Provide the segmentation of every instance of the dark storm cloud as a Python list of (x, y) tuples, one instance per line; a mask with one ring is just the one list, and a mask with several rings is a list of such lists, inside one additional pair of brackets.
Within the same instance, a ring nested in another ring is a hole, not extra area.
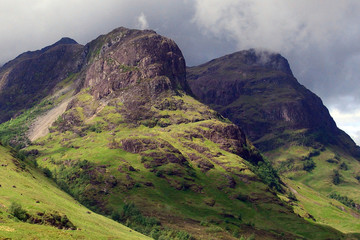
[(232, 40), (234, 44), (224, 43), (222, 39), (210, 38), (200, 32), (197, 26), (192, 20), (195, 14), (194, 1), (140, 0), (101, 0), (34, 0), (30, 1), (24, 0), (2, 0), (0, 11), (0, 32), (1, 36), (0, 41), (1, 45), (0, 64), (25, 51), (38, 49), (53, 43), (62, 37), (67, 36), (73, 38), (80, 43), (85, 44), (99, 35), (104, 34), (119, 26), (134, 28), (144, 28), (148, 27), (154, 29), (159, 33), (174, 39), (184, 52), (190, 65), (196, 64), (221, 55), (222, 53), (234, 51), (236, 41)]
[(359, 83), (360, 73), (359, 69), (360, 63), (360, 17), (359, 13), (360, 7), (360, 1), (354, 0), (339, 1), (335, 0), (322, 1), (318, 0), (289, 1), (285, 0), (240, 0), (236, 1), (230, 0), (224, 0), (220, 3), (216, 0), (197, 0), (196, 5), (196, 13), (194, 20), (204, 34), (223, 39), (231, 39), (236, 41), (238, 49), (254, 47), (279, 52), (288, 59), (295, 75), (301, 83), (312, 90), (321, 97), (333, 114), (339, 126), (345, 128), (355, 139), (360, 139), (358, 122), (360, 122), (360, 92)]
[(360, 96), (359, 80), (360, 52), (360, 0), (330, 0), (326, 1), (316, 0), (291, 1), (285, 0), (152, 0), (46, 0), (2, 0), (0, 11), (0, 65), (26, 50), (36, 50), (53, 43), (65, 36), (73, 38), (81, 44), (85, 44), (99, 35), (104, 34), (119, 26), (134, 28), (151, 28), (162, 34), (175, 40), (183, 51), (188, 65), (196, 65), (234, 51), (250, 48), (260, 48), (278, 52), (288, 58), (294, 73), (300, 82), (320, 96), (339, 119), (337, 123), (346, 122), (353, 133), (360, 130), (349, 123), (350, 119), (356, 119), (360, 110), (359, 104)]

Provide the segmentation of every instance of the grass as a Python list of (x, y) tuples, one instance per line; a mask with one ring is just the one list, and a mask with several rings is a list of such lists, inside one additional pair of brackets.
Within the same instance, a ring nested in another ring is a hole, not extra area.
[(38, 116), (47, 110), (51, 109), (53, 106), (53, 101), (45, 100), (38, 105), (26, 111), (18, 117), (10, 120), (0, 125), (0, 142), (6, 145), (9, 144), (13, 146), (19, 145), (23, 147), (30, 143), (26, 136), (26, 133), (29, 128), (30, 123)]
[(358, 212), (352, 209), (345, 206), (339, 202), (326, 196), (311, 188), (305, 185), (295, 181), (286, 180), (287, 184), (291, 187), (296, 191), (296, 197), (299, 201), (294, 207), (296, 212), (300, 215), (309, 219), (309, 221), (314, 221), (308, 217), (310, 213), (318, 223), (331, 226), (345, 233), (360, 233), (360, 224), (358, 220)]
[[(240, 149), (252, 156), (255, 151), (252, 145), (245, 140), (239, 141), (240, 136), (230, 139), (236, 129), (232, 128), (228, 120), (194, 99), (180, 91), (176, 94), (170, 91), (165, 91), (158, 96), (148, 96), (146, 91), (132, 91), (137, 90), (148, 89), (150, 79), (143, 79), (135, 84), (110, 94), (107, 98), (115, 97), (104, 107), (88, 93), (89, 89), (82, 90), (74, 99), (73, 105), (51, 129), (51, 133), (29, 146), (25, 151), (38, 150), (34, 160), (40, 168), (24, 172), (20, 171), (21, 176), (35, 176), (30, 181), (19, 179), (16, 188), (9, 187), (4, 197), (0, 197), (5, 210), (16, 200), (30, 213), (55, 210), (66, 215), (73, 224), (82, 229), (70, 232), (62, 231), (62, 238), (117, 238), (130, 239), (142, 236), (107, 218), (99, 216), (80, 205), (67, 194), (57, 188), (55, 182), (83, 204), (101, 214), (115, 216), (132, 204), (141, 211), (135, 214), (137, 220), (127, 218), (124, 223), (137, 229), (131, 222), (147, 222), (148, 217), (155, 217), (162, 223), (161, 227), (175, 233), (185, 239), (188, 233), (200, 239), (234, 239), (233, 232), (238, 231), (238, 235), (259, 237), (267, 239), (289, 238), (328, 239), (332, 237), (342, 238), (343, 234), (331, 228), (313, 223), (298, 217), (287, 203), (276, 196), (277, 192), (263, 181), (268, 174), (275, 175), (270, 165), (264, 167), (260, 165), (254, 166), (250, 159), (241, 158)], [(101, 58), (102, 46), (111, 36), (101, 36), (89, 45), (90, 51), (88, 58), (89, 62), (95, 61)], [(49, 232), (32, 233), (44, 235), (31, 237), (53, 237), (60, 231), (47, 226), (34, 226), (47, 228)], [(119, 65), (119, 69), (124, 72), (137, 71), (137, 67)], [(270, 77), (275, 73), (259, 73), (249, 78)], [(260, 102), (253, 102), (249, 114), (259, 114), (255, 108)], [(16, 224), (26, 224), (7, 219), (10, 225), (4, 226), (13, 229)], [(13, 177), (9, 175), (4, 181), (4, 186), (8, 186)], [(118, 65), (113, 59), (103, 59), (109, 65)], [(279, 99), (288, 94), (283, 88), (279, 93)], [(143, 231), (152, 236), (154, 228)], [(265, 84), (251, 90), (264, 90)], [(32, 191), (36, 185), (40, 190), (36, 194)], [(199, 224), (205, 219), (210, 224), (206, 225)], [(44, 176), (43, 172), (52, 177), (52, 181)], [(16, 124), (22, 126), (28, 119)], [(116, 98), (120, 92), (128, 93)], [(14, 170), (7, 174), (20, 174)], [(28, 196), (25, 200), (21, 198), (21, 194)], [(207, 164), (208, 169), (203, 168), (201, 164)], [(75, 123), (66, 125), (67, 121)], [(121, 217), (117, 220), (125, 221)]]
[[(227, 126), (228, 123), (220, 121), (205, 107), (189, 97), (176, 97), (187, 105), (198, 104), (197, 110), (193, 108), (187, 108), (186, 112), (178, 110), (166, 110), (172, 122), (168, 127), (138, 125), (135, 129), (120, 121), (115, 128), (109, 129), (108, 124), (115, 121), (114, 114), (120, 114), (116, 109), (121, 106), (105, 107), (92, 121), (104, 123), (97, 126), (100, 131), (93, 131), (85, 126), (80, 127), (80, 136), (71, 131), (61, 133), (56, 131), (39, 140), (26, 150), (37, 149), (40, 153), (36, 160), (41, 167), (50, 169), (53, 173), (60, 174), (63, 168), (72, 167), (67, 163), (87, 160), (95, 166), (92, 171), (98, 171), (96, 166), (105, 166), (102, 176), (105, 182), (113, 176), (118, 180), (116, 187), (109, 187), (101, 183), (91, 184), (100, 176), (94, 173), (90, 178), (90, 182), (82, 182), (86, 185), (77, 185), (76, 174), (68, 178), (73, 180), (67, 182), (70, 188), (81, 195), (86, 196), (94, 191), (96, 199), (105, 204), (97, 204), (90, 206), (102, 213), (110, 212), (120, 208), (129, 202), (133, 203), (147, 216), (153, 216), (157, 218), (167, 227), (184, 230), (201, 239), (225, 236), (231, 239), (232, 232), (240, 228), (247, 232), (255, 232), (259, 229), (274, 233), (268, 235), (268, 239), (273, 239), (275, 235), (280, 234), (291, 236), (313, 237), (313, 239), (324, 239), (333, 235), (342, 236), (339, 232), (309, 223), (297, 217), (288, 206), (275, 197), (269, 187), (260, 181), (251, 170), (249, 162), (238, 156), (220, 148), (218, 144), (199, 135), (199, 128), (203, 131), (211, 131), (207, 125)], [(145, 168), (142, 153), (130, 153), (121, 149), (121, 142), (126, 139), (150, 139), (169, 144), (173, 147), (144, 151), (144, 154), (159, 153), (163, 154), (175, 147), (186, 160), (187, 164), (165, 163), (158, 167)], [(215, 166), (207, 172), (203, 172), (196, 162), (190, 159), (191, 153), (209, 161)], [(184, 118), (191, 119), (199, 116), (196, 110), (211, 113), (197, 121), (190, 121), (176, 125), (176, 119)], [(211, 219), (214, 231), (206, 231), (207, 227), (199, 224), (204, 219)], [(189, 147), (189, 144), (196, 144), (200, 150)], [(214, 204), (210, 207), (208, 199), (212, 199)], [(234, 186), (229, 185), (232, 178), (235, 182)], [(103, 189), (109, 194), (100, 194)], [(156, 173), (161, 170), (164, 177)], [(74, 108), (79, 113), (81, 107)], [(200, 149), (208, 149), (204, 153)], [(118, 147), (108, 147), (112, 144)], [(153, 185), (147, 186), (147, 182)], [(131, 171), (130, 166), (135, 170)]]
[[(283, 176), (288, 177), (283, 179), (285, 182), (297, 192), (296, 197), (299, 201), (295, 207), (295, 211), (302, 216), (307, 217), (311, 214), (316, 220), (316, 222), (333, 227), (345, 233), (360, 233), (360, 226), (358, 222), (359, 212), (344, 205), (339, 201), (328, 197), (335, 194), (345, 199), (358, 199), (360, 192), (358, 187), (359, 183), (356, 177), (360, 170), (360, 163), (346, 153), (339, 151), (336, 147), (328, 146), (319, 151), (309, 147), (294, 145), (288, 147), (284, 147), (271, 151), (266, 154), (268, 158), (272, 160), (276, 168), (282, 171)], [(304, 161), (309, 155), (316, 151), (320, 154), (310, 158), (316, 164), (315, 168), (310, 172), (306, 172), (302, 168)], [(336, 185), (333, 183), (334, 171), (338, 172), (340, 176), (340, 182)], [(290, 165), (289, 159), (292, 160)]]
[[(1, 161), (0, 174), (1, 193), (0, 200), (0, 216), (1, 220), (0, 233), (0, 238), (23, 239), (110, 239), (150, 239), (134, 231), (105, 217), (97, 214), (84, 207), (71, 197), (59, 189), (54, 182), (45, 177), (41, 172), (27, 164), (24, 171), (20, 169), (14, 163), (14, 159), (10, 150), (0, 146), (0, 156)], [(19, 204), (29, 213), (34, 215), (38, 212), (51, 212), (56, 211), (67, 216), (70, 221), (77, 227), (77, 230), (61, 230), (51, 226), (26, 223), (17, 221), (16, 219), (7, 217), (10, 205), (15, 202)]]
[[(70, 76), (61, 82), (57, 84), (56, 89), (60, 89), (58, 93), (56, 93), (52, 96), (49, 96), (43, 99), (37, 104), (31, 108), (23, 111), (20, 115), (15, 118), (1, 124), (0, 125), (0, 142), (5, 145), (10, 145), (13, 147), (22, 148), (26, 146), (30, 143), (28, 138), (27, 138), (26, 134), (30, 127), (32, 122), (39, 116), (52, 108), (70, 96), (73, 92), (71, 89), (71, 85), (78, 74), (70, 74)], [(65, 88), (65, 91), (60, 90)], [(66, 89), (67, 86), (70, 89)]]

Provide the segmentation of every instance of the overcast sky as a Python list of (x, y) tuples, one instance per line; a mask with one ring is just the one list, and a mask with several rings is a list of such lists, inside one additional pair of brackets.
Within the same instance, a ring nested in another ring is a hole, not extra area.
[(84, 45), (101, 34), (105, 34), (115, 28), (121, 26), (144, 29), (149, 28), (175, 40), (182, 50), (188, 66), (200, 64), (217, 57), (240, 50), (251, 48), (260, 48), (280, 53), (287, 58), (298, 81), (321, 97), (335, 119), (339, 127), (349, 133), (358, 144), (360, 144), (360, 89), (359, 85), (360, 69), (360, 0), (303, 0), (299, 1), (277, 0), (125, 0), (0, 0), (0, 65), (12, 59), (24, 51), (40, 49), (55, 42), (65, 36), (72, 38)]

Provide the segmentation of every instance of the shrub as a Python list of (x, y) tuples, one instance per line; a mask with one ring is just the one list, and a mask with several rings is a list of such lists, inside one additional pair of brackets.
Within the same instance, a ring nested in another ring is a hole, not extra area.
[(113, 220), (120, 222), (131, 228), (135, 230), (151, 237), (156, 240), (168, 240), (172, 239), (177, 240), (190, 240), (195, 239), (188, 232), (182, 231), (178, 231), (166, 228), (161, 227), (159, 222), (156, 218), (144, 216), (136, 207), (133, 203), (127, 203), (121, 208), (120, 212), (114, 211), (111, 216)]
[(52, 178), (52, 172), (48, 169), (50, 168), (44, 167), (42, 170), (46, 177), (51, 178)]
[(22, 207), (19, 203), (13, 202), (12, 202), (9, 209), (10, 214), (11, 214), (18, 219), (25, 222), (29, 217), (29, 215)]
[(357, 175), (355, 178), (360, 182), (360, 175)]
[(348, 166), (345, 162), (341, 163), (340, 168), (340, 169), (345, 171), (348, 170)]
[(333, 184), (336, 185), (340, 184), (341, 180), (340, 176), (341, 177), (338, 170), (334, 170), (334, 174), (332, 180)]
[(89, 126), (89, 130), (96, 133), (100, 133), (102, 132), (102, 128), (100, 123), (96, 123), (93, 125)]
[(182, 231), (178, 231), (176, 234), (176, 239), (181, 240), (188, 240), (192, 239), (191, 233), (190, 235), (188, 232)]
[(232, 235), (234, 236), (232, 237), (239, 238), (240, 236), (240, 234), (238, 230), (235, 230)]
[(306, 172), (311, 172), (316, 166), (315, 162), (310, 158), (308, 160), (307, 158), (303, 164), (303, 170), (308, 171)]
[(205, 219), (203, 219), (200, 223), (201, 226), (209, 226), (209, 222)]
[(213, 233), (222, 232), (223, 230), (220, 226), (212, 225), (206, 229), (206, 232), (211, 233)]
[(335, 193), (331, 193), (329, 196), (329, 197), (338, 201), (342, 203), (346, 206), (354, 209), (358, 211), (359, 211), (356, 207), (358, 204), (355, 203), (353, 199), (351, 199), (346, 196), (342, 196), (339, 194)]
[(250, 236), (249, 236), (247, 240), (255, 240), (255, 235), (253, 234)]
[(254, 169), (256, 174), (259, 176), (262, 181), (270, 187), (275, 189), (279, 191), (283, 191), (283, 190), (280, 183), (280, 179), (276, 171), (271, 165), (269, 162), (265, 161), (263, 162), (259, 162), (257, 167)]
[(297, 197), (296, 196), (293, 192), (290, 191), (288, 197), (289, 199), (294, 201), (298, 201)]

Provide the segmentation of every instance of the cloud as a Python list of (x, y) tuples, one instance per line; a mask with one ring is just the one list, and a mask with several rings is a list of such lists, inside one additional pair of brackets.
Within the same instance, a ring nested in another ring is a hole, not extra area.
[(141, 13), (138, 17), (137, 19), (138, 23), (137, 22), (137, 27), (142, 30), (150, 28), (149, 27), (149, 25), (145, 15), (142, 11)]
[(359, 69), (360, 63), (360, 29), (358, 24), (360, 20), (360, 0), (346, 0), (342, 1), (334, 0), (323, 1), (319, 0), (305, 0), (299, 1), (277, 0), (196, 0), (196, 12), (192, 21), (197, 25), (203, 34), (221, 41), (235, 41), (237, 50), (252, 48), (263, 48), (280, 53), (288, 59), (294, 74), (301, 83), (321, 97), (326, 105), (332, 108), (343, 109), (349, 113), (348, 120), (354, 128), (350, 129), (349, 125), (344, 125), (338, 114), (336, 118), (339, 126), (355, 134), (355, 128), (360, 129), (356, 123), (357, 115), (352, 116), (360, 101), (360, 89), (359, 85), (360, 73)]
[[(360, 10), (360, 2), (356, 0), (347, 0), (343, 1), (333, 0), (326, 1), (312, 0), (297, 1), (279, 0), (225, 0), (221, 1), (215, 0), (197, 0), (195, 5), (196, 11), (193, 21), (201, 30), (205, 34), (216, 38), (236, 41), (237, 49), (258, 48), (263, 48), (281, 53), (288, 58), (296, 76), (300, 82), (316, 92), (329, 103), (336, 102), (338, 97), (344, 94), (350, 94), (360, 96), (360, 89), (355, 89), (354, 87), (360, 75), (355, 69), (360, 62), (360, 29), (357, 24), (360, 20), (360, 15), (356, 13)], [(346, 83), (339, 86), (340, 79)]]
[[(51, 44), (65, 36), (70, 37), (83, 44), (85, 44), (94, 39), (101, 34), (105, 34), (118, 27), (122, 26), (132, 28), (146, 28), (150, 25), (146, 23), (151, 23), (153, 28), (163, 34), (169, 36), (182, 35), (177, 32), (177, 27), (184, 33), (188, 21), (184, 21), (184, 17), (190, 20), (193, 12), (191, 2), (183, 1), (178, 1), (156, 0), (152, 1), (144, 0), (105, 0), (101, 1), (95, 0), (53, 0), (49, 1), (45, 0), (34, 0), (30, 1), (22, 0), (13, 1), (9, 0), (4, 0), (1, 2), (0, 15), (0, 32), (1, 36), (0, 43), (0, 63), (3, 63), (15, 57), (21, 53), (30, 50), (35, 50)], [(195, 30), (196, 26), (191, 29)]]
[(330, 108), (330, 112), (337, 124), (340, 125), (343, 130), (349, 134), (358, 145), (360, 145), (360, 106), (350, 111), (349, 110), (345, 111), (339, 110), (339, 108), (334, 107)]

